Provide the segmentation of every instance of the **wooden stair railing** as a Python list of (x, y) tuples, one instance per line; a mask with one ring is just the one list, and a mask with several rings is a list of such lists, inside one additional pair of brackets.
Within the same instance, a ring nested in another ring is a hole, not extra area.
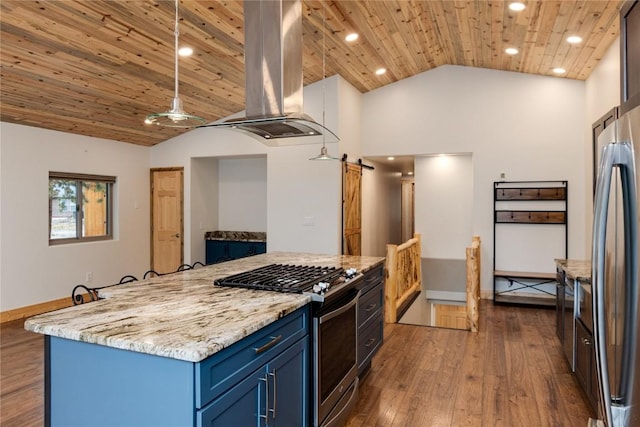
[(399, 245), (395, 245), (387, 244), (386, 249), (385, 282), (385, 322), (390, 323), (395, 323), (398, 318), (398, 314), (402, 312), (413, 300), (421, 291), (421, 239), (420, 234), (415, 234), (413, 238)]
[(479, 314), (481, 263), (480, 236), (473, 236), (472, 245), (466, 249), (466, 291), (467, 313), (467, 323), (468, 329), (472, 332), (478, 332), (479, 328)]

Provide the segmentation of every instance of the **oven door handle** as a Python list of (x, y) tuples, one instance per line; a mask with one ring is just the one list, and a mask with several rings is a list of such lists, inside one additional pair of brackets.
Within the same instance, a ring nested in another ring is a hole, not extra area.
[(347, 303), (343, 305), (339, 308), (335, 310), (323, 315), (319, 317), (319, 324), (322, 324), (347, 311), (357, 304), (361, 293), (359, 289), (352, 299)]
[(343, 424), (346, 420), (349, 413), (354, 407), (358, 397), (359, 391), (359, 379), (360, 378), (356, 377), (353, 383), (352, 387), (353, 389), (348, 399), (345, 403), (341, 410), (332, 418), (326, 421), (322, 425), (322, 427), (336, 427)]

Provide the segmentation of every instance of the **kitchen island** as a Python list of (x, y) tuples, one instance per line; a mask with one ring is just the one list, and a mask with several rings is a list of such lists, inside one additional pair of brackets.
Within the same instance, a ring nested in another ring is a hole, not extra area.
[(266, 367), (278, 366), (280, 381), (277, 394), (287, 393), (296, 399), (286, 404), (279, 398), (280, 414), (290, 413), (293, 418), (306, 421), (308, 417), (309, 297), (301, 294), (289, 294), (213, 286), (215, 279), (275, 263), (354, 268), (363, 273), (381, 264), (384, 258), (285, 253), (270, 253), (103, 289), (98, 301), (36, 316), (25, 321), (25, 329), (45, 335), (45, 416), (47, 425), (211, 425), (212, 416), (242, 422), (242, 416), (253, 418), (256, 412), (243, 405), (276, 390), (261, 383)]

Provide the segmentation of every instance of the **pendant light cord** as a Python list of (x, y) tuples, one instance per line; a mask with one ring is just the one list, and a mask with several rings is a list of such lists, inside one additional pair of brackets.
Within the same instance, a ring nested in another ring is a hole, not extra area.
[(178, 53), (179, 46), (178, 48), (179, 29), (178, 10), (178, 6), (179, 0), (175, 0), (175, 13), (174, 46), (174, 50), (175, 66), (174, 64), (175, 79), (174, 86), (175, 98), (178, 98), (178, 83), (179, 79), (178, 70), (178, 60), (179, 62)]
[(169, 110), (161, 113), (153, 113), (146, 115), (145, 124), (153, 124), (161, 126), (179, 128), (191, 128), (203, 125), (206, 120), (198, 116), (192, 115), (185, 112), (182, 106), (182, 102), (179, 98), (179, 6), (179, 0), (175, 0), (175, 14), (174, 37), (174, 96)]
[[(326, 43), (326, 32), (325, 27), (326, 17), (325, 4), (323, 0), (322, 5), (323, 16), (322, 49), (322, 126), (325, 127), (326, 94), (325, 82), (326, 70), (326, 61), (325, 57)], [(325, 147), (325, 131), (322, 132), (323, 140), (323, 147)]]

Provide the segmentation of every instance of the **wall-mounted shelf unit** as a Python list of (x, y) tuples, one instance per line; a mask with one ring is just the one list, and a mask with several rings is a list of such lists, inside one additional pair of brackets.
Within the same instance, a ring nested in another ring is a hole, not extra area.
[(493, 295), (494, 303), (522, 304), (555, 307), (555, 288), (556, 284), (554, 262), (555, 258), (568, 258), (568, 181), (512, 181), (510, 182), (494, 182), (493, 196), (494, 202), (493, 253)]

